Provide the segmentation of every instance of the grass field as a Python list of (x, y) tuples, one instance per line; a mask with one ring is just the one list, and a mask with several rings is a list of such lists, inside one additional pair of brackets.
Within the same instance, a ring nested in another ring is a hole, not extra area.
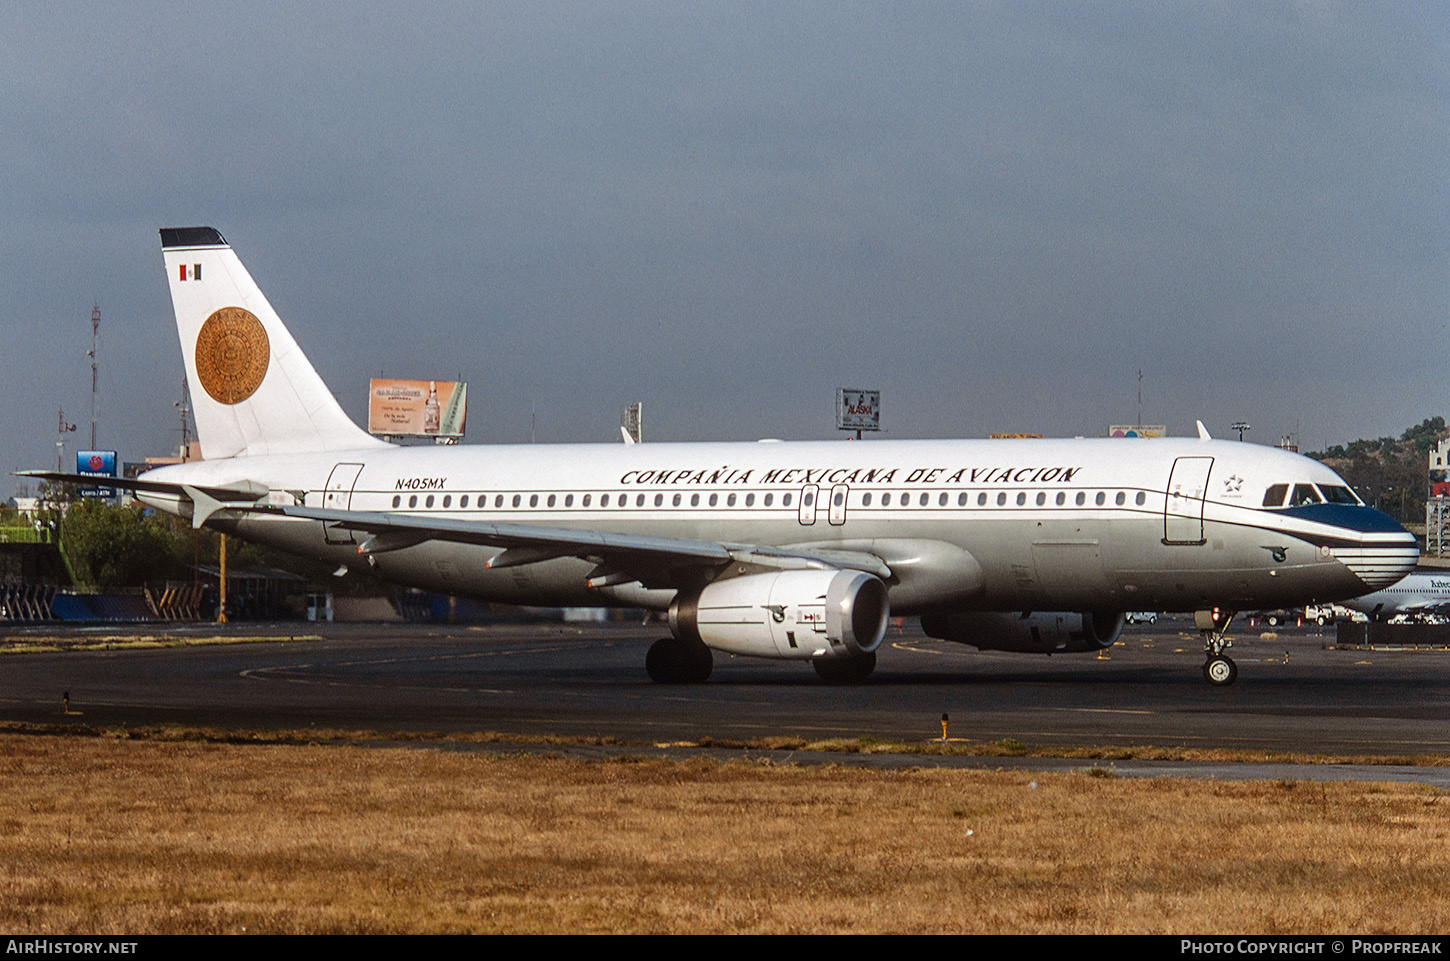
[(708, 761), (580, 760), (364, 747), (143, 740), (6, 733), (0, 741), (0, 928), (23, 933), (302, 932), (958, 932), (1434, 933), (1450, 929), (1450, 794), (1414, 785), (1290, 782), (1221, 783), (1117, 778), (1103, 768), (1061, 775), (919, 769), (889, 771)]

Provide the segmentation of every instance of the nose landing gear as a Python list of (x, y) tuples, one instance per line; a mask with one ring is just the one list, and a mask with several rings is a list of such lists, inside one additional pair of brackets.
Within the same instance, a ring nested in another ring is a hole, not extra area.
[(1214, 608), (1195, 612), (1195, 624), (1203, 635), (1206, 659), (1203, 669), (1204, 678), (1213, 686), (1227, 686), (1233, 684), (1237, 677), (1237, 665), (1224, 652), (1233, 643), (1224, 636), (1235, 612)]

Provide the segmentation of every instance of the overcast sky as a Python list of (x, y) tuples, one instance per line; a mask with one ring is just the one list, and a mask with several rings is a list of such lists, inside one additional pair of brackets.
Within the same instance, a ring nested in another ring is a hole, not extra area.
[(133, 461), (176, 445), (182, 367), (156, 229), (210, 224), (226, 236), (349, 412), (363, 421), (370, 375), (469, 381), (469, 442), (617, 441), (620, 407), (642, 399), (647, 441), (833, 437), (836, 387), (880, 388), (887, 438), (979, 437), (998, 430), (1089, 436), (1135, 420), (1141, 367), (1144, 421), (1189, 434), (1199, 417), (1219, 436), (1241, 419), (1267, 444), (1298, 428), (1305, 448), (1391, 433), (1445, 411), (1450, 269), (1450, 4), (1312, 2), (984, 3), (289, 3), (2, 3), (0, 47), (0, 375), (5, 389), (0, 471), (55, 465), (58, 408), (77, 424), (66, 457), (90, 438), (90, 306), (101, 305), (99, 444)]

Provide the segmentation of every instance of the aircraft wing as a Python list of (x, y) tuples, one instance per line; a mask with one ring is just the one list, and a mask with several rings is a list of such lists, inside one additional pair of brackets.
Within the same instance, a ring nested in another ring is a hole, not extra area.
[(798, 549), (627, 534), (596, 530), (436, 518), (378, 512), (364, 512), (288, 506), (226, 507), (324, 522), (333, 527), (369, 534), (358, 546), (359, 554), (378, 554), (436, 540), (503, 548), (487, 565), (492, 569), (573, 556), (592, 561), (598, 565), (588, 584), (593, 587), (638, 581), (648, 587), (678, 587), (691, 569), (715, 569), (737, 562), (781, 569), (859, 569), (883, 578), (891, 576), (891, 569), (878, 555), (859, 551)]
[(193, 527), (200, 528), (208, 518), (218, 511), (226, 509), (251, 510), (271, 492), (266, 485), (246, 480), (232, 484), (210, 486), (204, 485), (195, 486), (140, 478), (111, 477), (44, 471), (21, 471), (17, 475), (55, 482), (121, 489), (136, 492), (168, 495), (191, 500), (193, 507)]
[(186, 485), (140, 478), (102, 477), (40, 470), (20, 472), (20, 476), (55, 482), (101, 485), (140, 492), (180, 496), (193, 501), (193, 525), (199, 527), (217, 511), (276, 514), (324, 522), (331, 526), (370, 535), (358, 545), (359, 554), (380, 554), (436, 540), (503, 548), (487, 566), (501, 568), (565, 557), (577, 557), (597, 563), (588, 585), (596, 587), (638, 581), (648, 587), (681, 587), (693, 569), (717, 569), (734, 562), (780, 569), (856, 569), (887, 579), (892, 570), (880, 556), (866, 551), (787, 548), (625, 534), (598, 530), (448, 519), (377, 512), (362, 512), (267, 504), (268, 487), (249, 481), (219, 486)]
[[(46, 481), (145, 492), (176, 495), (184, 493), (184, 486), (171, 482), (149, 481), (144, 478), (111, 477), (38, 470), (17, 471), (14, 475)], [(237, 484), (214, 486), (198, 486), (197, 489), (215, 497), (219, 500), (236, 500), (255, 501), (267, 495), (268, 487), (247, 480)]]

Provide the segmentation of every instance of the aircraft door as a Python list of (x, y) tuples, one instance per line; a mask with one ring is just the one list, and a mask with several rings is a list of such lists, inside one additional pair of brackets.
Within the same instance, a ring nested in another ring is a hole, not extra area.
[(819, 487), (815, 485), (805, 485), (801, 491), (798, 518), (801, 525), (809, 526), (815, 524), (817, 507), (816, 501), (819, 495)]
[(1208, 480), (1213, 462), (1212, 457), (1180, 457), (1175, 460), (1169, 479), (1165, 504), (1163, 543), (1169, 545), (1201, 545), (1205, 543), (1203, 517)]
[[(326, 483), (323, 499), (323, 508), (331, 510), (350, 510), (354, 485), (363, 467), (361, 463), (338, 463), (332, 470)], [(324, 524), (325, 539), (328, 544), (347, 544), (355, 541), (352, 531)]]
[(831, 488), (828, 518), (830, 525), (841, 525), (845, 523), (849, 491), (847, 485), (836, 485)]

